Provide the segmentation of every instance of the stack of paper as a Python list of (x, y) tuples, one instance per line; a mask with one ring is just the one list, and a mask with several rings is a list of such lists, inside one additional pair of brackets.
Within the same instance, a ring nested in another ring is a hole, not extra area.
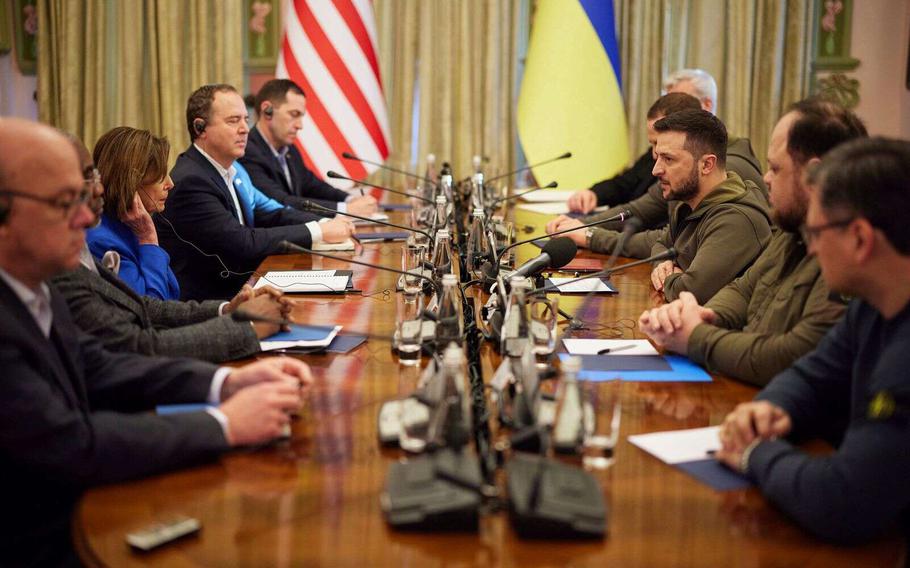
[(563, 339), (563, 343), (570, 354), (577, 355), (597, 355), (605, 349), (610, 349), (609, 355), (638, 356), (645, 356), (649, 355), (658, 356), (659, 354), (652, 344), (647, 339)]
[(300, 270), (298, 271), (269, 271), (256, 282), (254, 289), (269, 285), (288, 293), (342, 293), (346, 290), (350, 277), (348, 273), (337, 275), (335, 270)]

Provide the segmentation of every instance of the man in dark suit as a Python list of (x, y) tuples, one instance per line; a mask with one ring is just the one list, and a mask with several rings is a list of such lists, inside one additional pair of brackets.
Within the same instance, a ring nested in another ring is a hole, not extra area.
[[(287, 358), (273, 358), (235, 369), (221, 368), (198, 361), (111, 353), (74, 325), (64, 300), (46, 280), (78, 265), (87, 227), (95, 220), (87, 204), (92, 190), (81, 174), (75, 150), (63, 136), (44, 125), (17, 119), (0, 119), (0, 366), (3, 370), (0, 393), (5, 406), (0, 416), (0, 480), (9, 490), (0, 523), (0, 562), (6, 565), (77, 565), (70, 537), (71, 513), (80, 493), (90, 486), (140, 477), (208, 460), (235, 446), (265, 442), (279, 435), (289, 422), (288, 414), (301, 404), (300, 388), (311, 380), (306, 365)], [(159, 404), (205, 402), (214, 405), (205, 411), (166, 416), (145, 412)]]
[(175, 186), (168, 196), (166, 210), (155, 216), (160, 245), (170, 253), (171, 266), (179, 281), (182, 299), (231, 298), (267, 255), (283, 252), (279, 243), (286, 240), (308, 248), (323, 241), (331, 243), (343, 242), (353, 233), (353, 225), (345, 220), (329, 220), (289, 208), (273, 209), (257, 207), (247, 199), (233, 164), (245, 151), (249, 131), (247, 110), (242, 98), (232, 86), (223, 84), (202, 86), (189, 97), (186, 113), (187, 126), (193, 143), (178, 159), (171, 173)]
[(239, 161), (247, 170), (255, 186), (268, 196), (285, 205), (302, 208), (305, 201), (310, 200), (328, 208), (363, 216), (368, 216), (377, 211), (377, 201), (371, 196), (351, 195), (330, 185), (312, 173), (305, 165), (301, 154), (294, 143), (301, 128), (306, 109), (305, 93), (300, 86), (288, 79), (273, 79), (264, 84), (255, 98), (254, 109), (258, 119), (250, 134), (246, 153)]

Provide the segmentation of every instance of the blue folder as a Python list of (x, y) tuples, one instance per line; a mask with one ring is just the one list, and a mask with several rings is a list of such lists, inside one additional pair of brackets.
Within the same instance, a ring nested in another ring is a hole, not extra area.
[[(711, 382), (712, 378), (706, 371), (685, 357), (674, 355), (666, 355), (665, 358), (672, 370), (668, 371), (595, 371), (582, 369), (578, 377), (583, 380), (600, 381), (613, 380), (617, 378), (625, 381), (640, 382)], [(561, 360), (565, 360), (570, 354), (559, 354)]]

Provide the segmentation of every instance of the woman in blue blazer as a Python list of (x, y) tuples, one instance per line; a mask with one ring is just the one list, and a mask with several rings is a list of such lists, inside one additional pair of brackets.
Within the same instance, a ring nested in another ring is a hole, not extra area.
[(95, 145), (93, 157), (105, 189), (104, 210), (99, 227), (87, 231), (87, 240), (91, 253), (100, 260), (111, 250), (119, 255), (119, 277), (139, 294), (165, 300), (179, 300), (180, 292), (178, 282), (169, 265), (170, 258), (167, 252), (159, 246), (157, 233), (151, 215), (163, 211), (167, 195), (174, 185), (167, 171), (169, 144), (165, 138), (157, 137), (148, 131), (125, 127), (117, 127), (103, 135)]

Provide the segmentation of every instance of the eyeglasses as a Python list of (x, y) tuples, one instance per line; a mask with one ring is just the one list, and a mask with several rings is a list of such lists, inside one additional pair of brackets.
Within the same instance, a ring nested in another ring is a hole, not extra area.
[(810, 244), (819, 237), (820, 234), (827, 230), (846, 228), (857, 218), (853, 217), (848, 219), (832, 222), (820, 225), (812, 226), (804, 224), (800, 228), (800, 233), (804, 243), (808, 246)]
[(94, 180), (86, 180), (82, 189), (78, 192), (72, 191), (66, 191), (54, 197), (41, 197), (30, 194), (12, 190), (0, 190), (0, 195), (7, 195), (31, 200), (43, 203), (51, 207), (62, 211), (65, 219), (69, 219), (73, 217), (80, 207), (86, 204), (91, 199)]

